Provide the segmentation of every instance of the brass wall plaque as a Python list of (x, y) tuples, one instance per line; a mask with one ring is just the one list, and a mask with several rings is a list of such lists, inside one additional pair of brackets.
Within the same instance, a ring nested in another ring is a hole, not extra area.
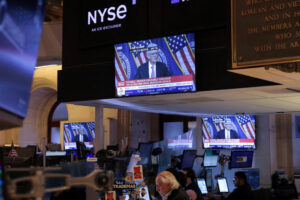
[(300, 62), (300, 0), (231, 0), (231, 25), (232, 47), (232, 68), (238, 68), (274, 64), (293, 62)]

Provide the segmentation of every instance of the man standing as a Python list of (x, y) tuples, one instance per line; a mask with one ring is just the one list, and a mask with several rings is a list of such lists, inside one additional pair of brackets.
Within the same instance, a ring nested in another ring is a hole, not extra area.
[(239, 137), (238, 133), (234, 130), (233, 131), (232, 126), (231, 122), (232, 123), (230, 119), (226, 119), (224, 125), (225, 128), (219, 131), (216, 136), (216, 139), (239, 139)]
[(156, 191), (160, 193), (160, 194), (163, 198), (163, 200), (189, 200), (189, 197), (185, 191), (180, 185), (177, 181), (175, 177), (171, 172), (167, 171), (162, 171), (164, 172), (159, 173), (156, 178)]
[(146, 54), (147, 57), (149, 61), (140, 65), (138, 68), (135, 76), (134, 79), (146, 79), (151, 78), (162, 77), (171, 76), (171, 74), (168, 69), (166, 65), (163, 63), (158, 61), (158, 56), (159, 54), (157, 44), (151, 43), (150, 43), (147, 48), (148, 48)]

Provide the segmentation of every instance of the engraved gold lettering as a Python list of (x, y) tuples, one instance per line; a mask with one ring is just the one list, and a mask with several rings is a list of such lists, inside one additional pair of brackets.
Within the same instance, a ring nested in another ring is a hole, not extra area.
[(264, 19), (265, 21), (266, 22), (275, 21), (279, 19), (279, 17), (280, 19), (279, 14), (276, 14), (278, 13), (271, 15), (267, 16), (266, 15)]
[(295, 8), (293, 7), (299, 7), (300, 5), (300, 0), (295, 0), (297, 1), (287, 2), (289, 8), (293, 8), (291, 7)]
[(264, 2), (261, 0), (245, 0), (246, 5), (249, 5), (247, 6), (258, 4)]
[(266, 45), (262, 45), (254, 47), (255, 52), (258, 52), (256, 53), (261, 52), (265, 52), (273, 50), (272, 49), (272, 45), (268, 44), (264, 44)]
[(286, 49), (286, 43), (276, 43), (275, 46), (276, 51), (277, 50)]
[(292, 42), (290, 44), (290, 48), (296, 48), (300, 47), (300, 43), (297, 41)]
[(282, 14), (282, 18), (285, 19), (291, 18), (291, 14), (287, 12), (286, 12)]
[(241, 15), (244, 16), (251, 16), (263, 13), (266, 13), (267, 11), (268, 10), (264, 7), (259, 7), (261, 8), (252, 8), (246, 9), (241, 11)]
[(280, 30), (284, 30), (292, 28), (292, 24), (289, 22), (286, 23), (286, 22), (278, 24), (265, 25), (261, 26), (263, 32), (276, 31)]
[(298, 10), (294, 12), (294, 17), (296, 17), (300, 16), (300, 10)]
[(282, 10), (286, 7), (284, 3), (280, 3), (280, 4), (271, 5), (270, 9), (271, 11), (275, 11)]
[(292, 35), (294, 35), (290, 32), (286, 32), (288, 33), (281, 33), (275, 34), (275, 39), (279, 40), (279, 39), (283, 40), (281, 39), (288, 39), (292, 38)]
[(248, 34), (254, 34), (259, 32), (258, 29), (258, 27), (250, 27), (252, 28), (248, 28)]

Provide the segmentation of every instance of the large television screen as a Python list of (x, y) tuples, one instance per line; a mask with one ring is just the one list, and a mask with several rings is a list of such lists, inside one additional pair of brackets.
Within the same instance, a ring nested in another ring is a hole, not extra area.
[(216, 116), (203, 118), (202, 128), (203, 134), (203, 140), (204, 148), (217, 148), (240, 149), (255, 149), (255, 115), (233, 115), (231, 116)]
[(154, 94), (173, 93), (193, 91), (196, 91), (195, 84), (195, 39), (194, 34), (190, 33), (186, 34), (177, 35), (145, 40), (128, 42), (115, 45), (115, 76), (116, 96), (120, 97), (125, 96), (130, 96)]
[(95, 122), (76, 122), (72, 123), (64, 123), (64, 145), (66, 150), (69, 150), (76, 149), (76, 141), (84, 142), (85, 145), (87, 149), (93, 148), (93, 140), (95, 137)]

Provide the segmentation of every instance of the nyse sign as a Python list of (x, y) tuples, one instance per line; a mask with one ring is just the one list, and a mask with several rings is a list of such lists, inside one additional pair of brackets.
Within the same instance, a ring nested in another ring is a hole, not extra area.
[(147, 1), (118, 0), (103, 0), (99, 1), (89, 0), (80, 0), (80, 7), (81, 11), (80, 16), (81, 20), (80, 31), (80, 38), (84, 47), (91, 46), (108, 43), (111, 41), (122, 41), (127, 40), (130, 36), (137, 35), (144, 35), (147, 30)]
[[(101, 23), (105, 22), (105, 20), (112, 22), (117, 19), (121, 20), (122, 19), (126, 18), (127, 13), (127, 9), (126, 5), (121, 5), (117, 7), (113, 6), (108, 8), (93, 10), (95, 11), (89, 11), (87, 15), (87, 21), (88, 25)], [(103, 27), (99, 28), (100, 27), (92, 29), (92, 31), (101, 30), (108, 30)], [(112, 25), (107, 27), (115, 28), (122, 27), (120, 26), (122, 25), (118, 24), (114, 26)]]
[[(112, 22), (119, 19), (120, 20), (126, 18), (127, 14), (127, 9), (126, 5), (122, 4), (117, 7), (113, 6), (109, 7), (110, 8), (98, 9), (93, 11), (89, 11), (87, 14), (87, 24), (90, 25), (100, 24), (104, 23), (107, 19), (107, 21)], [(113, 24), (115, 25), (102, 26), (90, 29), (92, 30), (90, 31), (98, 31), (107, 30), (113, 28), (117, 28), (121, 27), (121, 24)]]

